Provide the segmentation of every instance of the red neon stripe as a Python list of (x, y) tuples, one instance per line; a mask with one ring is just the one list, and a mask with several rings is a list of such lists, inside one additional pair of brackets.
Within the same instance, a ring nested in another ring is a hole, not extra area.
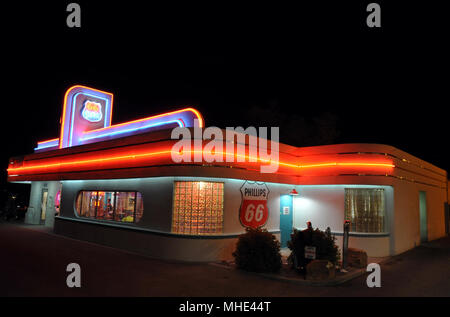
[(24, 167), (15, 168), (7, 169), (9, 173), (9, 171), (23, 170), (27, 170), (39, 168), (45, 169), (46, 168), (65, 166), (68, 165), (68, 166), (84, 164), (89, 163), (94, 163), (109, 161), (113, 161), (125, 159), (134, 159), (137, 157), (153, 156), (155, 155), (171, 153), (171, 151), (161, 151), (159, 152), (154, 152), (142, 154), (137, 154), (105, 158), (86, 160), (75, 161), (67, 162), (63, 162), (48, 164), (39, 165)]
[[(69, 166), (110, 161), (116, 161), (126, 159), (133, 159), (158, 155), (165, 154), (171, 154), (173, 150), (166, 150), (164, 151), (149, 152), (145, 153), (125, 155), (94, 159), (63, 162), (22, 167), (14, 168), (7, 168), (8, 173), (11, 172), (40, 169), (45, 169), (53, 167)], [(302, 169), (303, 168), (329, 167), (334, 166), (362, 166), (385, 167), (395, 168), (395, 165), (391, 163), (358, 162), (330, 162), (304, 165), (278, 161), (273, 161), (279, 165)], [(247, 155), (241, 155), (237, 153), (232, 153), (236, 157), (241, 157), (248, 161), (252, 160), (256, 160), (257, 162), (270, 163), (270, 160)], [(204, 154), (204, 150), (200, 151), (191, 150), (190, 154), (200, 153)], [(216, 154), (227, 155), (231, 155), (231, 152), (215, 152)], [(242, 161), (237, 163), (243, 163)]]

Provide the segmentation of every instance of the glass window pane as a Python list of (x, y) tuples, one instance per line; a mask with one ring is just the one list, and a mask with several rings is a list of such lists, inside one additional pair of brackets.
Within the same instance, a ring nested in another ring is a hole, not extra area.
[(113, 192), (98, 192), (99, 197), (98, 202), (97, 213), (97, 217), (95, 218), (100, 219), (111, 220), (113, 219), (114, 203), (115, 203), (114, 199), (115, 193)]
[(137, 192), (136, 205), (136, 221), (134, 222), (139, 222), (142, 217), (143, 213), (143, 201), (142, 194), (139, 192)]
[(82, 196), (82, 192), (80, 191), (77, 196), (75, 208), (78, 215), (81, 216), (81, 210)]
[(95, 218), (96, 207), (97, 203), (97, 192), (95, 191), (82, 191), (81, 194), (82, 195), (81, 202), (81, 212), (78, 214), (83, 217), (88, 217)]
[(345, 219), (351, 221), (351, 231), (356, 232), (378, 233), (385, 231), (385, 200), (384, 189), (378, 188), (373, 189), (361, 188), (352, 188), (350, 189), (345, 189)]
[(101, 220), (105, 220), (125, 222), (137, 222), (142, 218), (143, 212), (143, 198), (141, 192), (124, 192), (102, 191), (80, 191), (75, 202), (75, 209), (77, 214), (82, 217), (95, 218)]
[(134, 222), (135, 200), (135, 192), (118, 192), (117, 195), (117, 200), (115, 218), (114, 220), (124, 222)]
[(223, 199), (223, 183), (213, 182), (190, 182), (175, 182), (174, 189), (174, 197), (172, 223), (172, 232), (182, 234), (205, 235), (223, 233), (223, 207), (222, 203)]

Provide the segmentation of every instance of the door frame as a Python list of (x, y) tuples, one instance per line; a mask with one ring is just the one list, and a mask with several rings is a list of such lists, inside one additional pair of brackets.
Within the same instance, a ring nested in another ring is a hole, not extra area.
[[(47, 188), (43, 188), (41, 192), (41, 200), (39, 218), (39, 223), (42, 224), (40, 225), (45, 224), (47, 214), (48, 198), (48, 190)], [(43, 201), (45, 192), (46, 193), (45, 202), (45, 208), (43, 208), (44, 206), (44, 201)], [(44, 219), (42, 219), (42, 216), (44, 215)], [(43, 212), (44, 210), (44, 213)]]

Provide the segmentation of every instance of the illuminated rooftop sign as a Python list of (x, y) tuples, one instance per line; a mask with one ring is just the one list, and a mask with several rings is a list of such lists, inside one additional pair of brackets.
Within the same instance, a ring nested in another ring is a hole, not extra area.
[(99, 103), (89, 100), (85, 100), (82, 112), (82, 117), (88, 121), (91, 122), (97, 122), (101, 121), (103, 117), (102, 112), (102, 105)]
[(113, 102), (113, 95), (114, 94), (80, 85), (76, 85), (69, 88), (66, 92), (64, 98), (61, 124), (60, 137), (54, 139), (38, 142), (35, 151), (43, 151), (69, 147), (112, 139), (131, 135), (157, 129), (164, 129), (174, 127), (196, 127), (196, 119), (199, 127), (204, 127), (204, 122), (202, 116), (198, 111), (192, 108), (188, 108), (118, 124), (111, 125)]

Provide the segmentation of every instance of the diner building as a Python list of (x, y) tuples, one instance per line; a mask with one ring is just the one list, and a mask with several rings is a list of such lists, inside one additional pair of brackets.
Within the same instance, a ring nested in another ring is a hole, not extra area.
[[(351, 222), (349, 246), (365, 250), (369, 256), (379, 257), (399, 254), (425, 242), (442, 237), (449, 233), (448, 184), (446, 171), (392, 146), (379, 144), (348, 144), (302, 147), (278, 144), (270, 149), (278, 151), (278, 170), (273, 173), (261, 173), (261, 167), (268, 161), (259, 157), (248, 135), (237, 132), (232, 142), (225, 138), (219, 140), (223, 145), (223, 155), (236, 155), (239, 146), (245, 149), (244, 160), (211, 162), (204, 159), (179, 162), (173, 160), (173, 148), (179, 140), (172, 138), (173, 128), (206, 129), (202, 115), (195, 108), (186, 108), (123, 123), (112, 124), (113, 94), (76, 84), (68, 89), (64, 97), (60, 135), (56, 138), (37, 143), (34, 153), (9, 159), (8, 182), (30, 183), (30, 200), (25, 222), (52, 227), (56, 234), (140, 253), (156, 258), (189, 261), (211, 261), (231, 259), (238, 236), (248, 227), (262, 227), (275, 234), (285, 248), (293, 228), (304, 229), (308, 220), (314, 228), (324, 230), (329, 226), (341, 248), (344, 220)], [(200, 140), (201, 149), (183, 149), (192, 157), (205, 150), (208, 140)]]

